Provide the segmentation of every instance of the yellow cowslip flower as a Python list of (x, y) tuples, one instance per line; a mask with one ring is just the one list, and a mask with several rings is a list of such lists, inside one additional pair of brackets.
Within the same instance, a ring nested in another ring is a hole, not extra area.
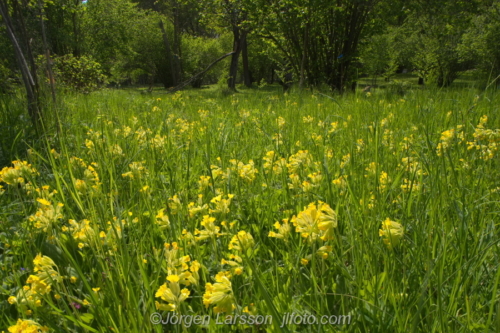
[(178, 196), (179, 195), (174, 195), (174, 196), (168, 199), (169, 200), (168, 204), (171, 212), (173, 214), (177, 214), (182, 208), (182, 204)]
[(229, 244), (229, 250), (247, 251), (247, 250), (252, 248), (253, 247), (255, 243), (253, 238), (251, 234), (246, 232), (242, 230), (237, 233), (237, 235), (233, 236)]
[(17, 302), (17, 298), (13, 296), (10, 296), (8, 299), (8, 303), (11, 304), (15, 304)]
[(77, 279), (77, 277), (73, 276), (70, 277), (70, 282), (72, 283), (76, 283)]
[(203, 219), (200, 223), (204, 228), (204, 230), (199, 231), (201, 230), (196, 229), (194, 233), (196, 235), (195, 240), (198, 241), (202, 241), (211, 238), (218, 237), (224, 235), (224, 233), (220, 233), (220, 227), (215, 225), (215, 218), (208, 215), (203, 215)]
[(228, 199), (222, 199), (222, 195), (219, 195), (213, 198), (210, 202), (214, 205), (214, 209), (209, 209), (209, 213), (219, 213), (224, 215), (225, 214), (229, 213), (230, 211), (229, 207), (234, 196), (233, 194), (229, 194), (227, 195)]
[(36, 201), (45, 206), (50, 206), (52, 205), (51, 202), (50, 202), (47, 200), (42, 198), (38, 198)]
[(280, 222), (275, 222), (274, 227), (279, 231), (277, 232), (270, 231), (268, 235), (268, 237), (280, 238), (281, 239), (287, 240), (290, 235), (291, 227), (289, 223), (289, 219), (287, 218), (282, 220), (283, 224), (278, 223)]
[(330, 124), (330, 128), (328, 132), (329, 133), (333, 133), (337, 131), (339, 124), (338, 122), (333, 122)]
[(90, 221), (85, 219), (79, 223), (74, 220), (70, 219), (69, 222), (70, 226), (70, 230), (74, 239), (82, 242), (82, 247), (78, 246), (81, 248), (86, 244), (83, 243), (88, 242), (96, 237), (96, 232), (92, 226)]
[(387, 173), (383, 171), (381, 171), (379, 179), (379, 191), (383, 191), (385, 190), (387, 186), (390, 181), (390, 179)]
[(289, 177), (291, 181), (291, 183), (288, 183), (288, 188), (291, 189), (297, 189), (301, 188), (302, 185), (300, 181), (300, 176), (297, 174), (293, 173), (289, 175)]
[(197, 207), (196, 204), (194, 202), (190, 202), (188, 205), (188, 210), (190, 218), (191, 218), (201, 213), (204, 213), (207, 209), (208, 211), (208, 205), (203, 203), (203, 194), (198, 194)]
[(318, 200), (317, 206), (315, 203), (310, 203), (307, 207), (291, 220), (296, 228), (296, 232), (300, 232), (302, 237), (313, 241), (319, 238), (324, 241), (329, 240), (334, 238), (334, 230), (337, 226), (337, 213), (327, 204)]
[(302, 166), (307, 167), (311, 165), (313, 161), (313, 159), (309, 152), (306, 150), (300, 150), (295, 154), (294, 154), (289, 157), (287, 167), (290, 174), (293, 174), (298, 172), (301, 167)]
[(301, 264), (305, 266), (306, 265), (309, 263), (309, 260), (305, 258), (302, 258), (300, 261)]
[(232, 289), (232, 284), (227, 276), (218, 274), (216, 277), (216, 283), (212, 284), (208, 282), (205, 287), (206, 289), (205, 293), (203, 296), (203, 303), (207, 309), (211, 305), (215, 305), (214, 310), (215, 313), (224, 313), (222, 312), (230, 313), (236, 308), (234, 295)]
[(384, 243), (385, 243), (389, 250), (391, 250), (399, 244), (404, 235), (404, 230), (403, 226), (399, 223), (392, 221), (388, 218), (382, 222), (382, 229), (379, 230), (379, 236), (383, 238)]
[(279, 128), (285, 127), (284, 126), (286, 122), (284, 118), (280, 116), (280, 118), (279, 116), (276, 120), (278, 127)]
[(211, 178), (210, 176), (200, 176), (200, 178), (198, 182), (199, 187), (200, 191), (203, 191), (210, 186), (210, 182)]
[(168, 216), (164, 214), (165, 209), (160, 209), (157, 213), (156, 218), (156, 222), (162, 230), (168, 228), (170, 225), (170, 221)]
[(341, 160), (340, 168), (345, 168), (345, 166), (350, 162), (351, 156), (349, 152), (348, 154), (344, 155)]
[(98, 288), (92, 288), (93, 291), (97, 294), (100, 290), (99, 286)]
[(18, 319), (17, 323), (14, 325), (9, 327), (8, 330), (11, 333), (30, 333), (49, 332), (49, 328), (45, 326), (42, 326), (34, 321), (30, 320), (28, 320)]
[(84, 180), (76, 179), (74, 180), (75, 188), (76, 188), (78, 192), (82, 193), (82, 194), (87, 192), (88, 186), (87, 188), (87, 184)]
[(328, 246), (323, 246), (318, 249), (316, 253), (319, 256), (323, 259), (327, 259), (329, 257), (329, 253), (333, 252), (332, 251), (332, 246), (330, 246), (326, 245)]
[(314, 121), (314, 117), (313, 117), (309, 115), (308, 116), (304, 116), (302, 119), (304, 124), (305, 123), (309, 124), (312, 123)]
[(35, 272), (47, 270), (51, 270), (54, 266), (56, 266), (54, 262), (51, 258), (47, 256), (42, 256), (40, 252), (35, 258), (33, 262), (35, 266), (34, 270)]
[(170, 275), (166, 278), (168, 282), (159, 287), (155, 295), (156, 298), (160, 298), (164, 301), (169, 303), (167, 304), (163, 304), (155, 301), (155, 303), (157, 310), (173, 311), (179, 307), (181, 302), (186, 300), (190, 294), (189, 290), (185, 288), (181, 290), (179, 282), (181, 279), (181, 277), (177, 275)]
[[(36, 213), (28, 217), (28, 219), (37, 229), (41, 229), (45, 232), (49, 232), (52, 228), (52, 227), (59, 219), (63, 218), (62, 210), (63, 204), (58, 202), (55, 206), (49, 201), (43, 198), (38, 198), (37, 201), (40, 205)], [(53, 195), (55, 192), (51, 194), (44, 193), (49, 196)], [(38, 188), (36, 192), (40, 192)]]
[(37, 172), (28, 162), (24, 161), (12, 161), (13, 167), (7, 167), (3, 168), (0, 172), (0, 180), (4, 182), (9, 185), (13, 186), (24, 185), (26, 179)]

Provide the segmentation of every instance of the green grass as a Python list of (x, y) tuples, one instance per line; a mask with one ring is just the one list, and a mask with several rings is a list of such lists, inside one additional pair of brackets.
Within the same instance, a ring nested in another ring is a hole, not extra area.
[[(50, 129), (35, 141), (26, 139), (30, 152), (18, 155), (32, 165), (3, 170), (3, 193), (0, 198), (0, 330), (15, 324), (18, 318), (31, 319), (55, 332), (258, 332), (487, 332), (500, 330), (498, 299), (500, 195), (498, 147), (500, 140), (499, 96), (491, 91), (484, 93), (471, 89), (413, 89), (400, 96), (382, 88), (367, 95), (359, 91), (342, 97), (306, 91), (283, 95), (279, 88), (244, 89), (227, 97), (215, 89), (190, 90), (170, 95), (156, 90), (147, 95), (135, 90), (105, 90), (87, 95), (68, 95), (61, 98), (59, 131)], [(155, 309), (155, 301), (167, 306), (167, 301), (154, 296), (163, 284), (179, 297), (175, 274), (190, 294), (185, 300), (173, 299), (178, 314), (208, 315), (212, 320), (206, 325), (152, 325), (149, 316), (158, 311), (166, 318), (167, 312)], [(350, 325), (280, 325), (286, 313), (351, 316)], [(254, 314), (273, 317), (273, 323), (258, 325), (217, 325), (214, 305), (235, 315)], [(27, 302), (23, 296), (22, 286), (37, 286), (29, 277), (51, 267), (53, 275), (44, 281), (51, 289)], [(378, 234), (386, 218), (394, 223), (392, 248)], [(209, 282), (227, 295), (205, 306), (202, 298), (211, 288)], [(55, 262), (35, 273), (35, 256), (40, 253)], [(312, 209), (324, 202), (336, 212), (316, 216)], [(276, 222), (284, 225), (289, 220), (289, 232), (273, 227)], [(292, 221), (304, 222), (302, 232), (297, 232)], [(269, 237), (270, 232), (286, 234), (286, 239)], [(319, 227), (315, 217), (325, 219), (330, 223)], [(4, 106), (1, 126), (9, 120)], [(239, 231), (244, 241), (240, 245), (235, 237)], [(224, 270), (232, 276), (227, 280), (221, 277)], [(305, 223), (310, 212), (311, 229)], [(401, 224), (405, 236), (396, 233)], [(16, 150), (8, 150), (12, 160)]]

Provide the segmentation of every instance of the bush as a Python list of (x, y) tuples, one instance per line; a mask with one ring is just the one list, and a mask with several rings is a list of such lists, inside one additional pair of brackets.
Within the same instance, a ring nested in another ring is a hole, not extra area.
[(82, 56), (77, 58), (70, 54), (63, 56), (54, 58), (55, 65), (54, 68), (55, 77), (59, 85), (74, 91), (85, 93), (100, 89), (106, 82), (106, 78), (101, 69), (101, 65), (90, 57)]

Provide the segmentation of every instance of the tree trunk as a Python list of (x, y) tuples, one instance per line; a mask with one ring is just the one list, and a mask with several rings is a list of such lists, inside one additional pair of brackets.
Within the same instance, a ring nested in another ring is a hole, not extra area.
[(236, 82), (238, 66), (238, 60), (241, 50), (241, 43), (242, 37), (240, 34), (240, 30), (237, 26), (233, 26), (233, 53), (231, 59), (230, 67), (229, 69), (228, 88), (234, 91), (236, 90)]
[(250, 87), (252, 86), (252, 82), (249, 68), (248, 55), (247, 35), (246, 32), (242, 38), (242, 45), (241, 50), (242, 54), (243, 70), (243, 75), (244, 83), (246, 87)]
[(162, 35), (164, 43), (166, 49), (167, 57), (169, 63), (171, 74), (172, 82), (172, 86), (176, 86), (178, 83), (178, 79), (176, 73), (175, 65), (173, 59), (172, 52), (168, 38), (167, 34), (164, 27), (163, 21), (160, 18), (159, 23), (159, 25), (162, 32)]
[(8, 8), (5, 0), (0, 0), (0, 13), (5, 23), (8, 37), (10, 39), (14, 49), (16, 61), (21, 71), (23, 81), (27, 94), (28, 112), (35, 127), (38, 127), (40, 116), (40, 106), (36, 74), (34, 67), (32, 73), (16, 37), (14, 31), (12, 23), (8, 12)]

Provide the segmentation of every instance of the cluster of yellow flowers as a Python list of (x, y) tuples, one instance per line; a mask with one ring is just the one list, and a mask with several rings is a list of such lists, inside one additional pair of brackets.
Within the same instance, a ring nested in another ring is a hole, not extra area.
[(465, 140), (464, 138), (463, 125), (458, 125), (456, 129), (453, 129), (447, 130), (441, 133), (440, 141), (436, 149), (437, 151), (437, 155), (439, 156), (443, 156), (443, 153), (447, 150), (448, 150), (451, 144), (455, 138), (459, 140), (459, 142), (461, 142)]
[(232, 158), (229, 162), (233, 165), (232, 168), (228, 168), (228, 175), (230, 171), (231, 172), (235, 173), (241, 178), (247, 182), (250, 183), (254, 181), (258, 172), (258, 171), (255, 167), (254, 161), (252, 160), (248, 160), (250, 161), (246, 164), (240, 161), (233, 159)]
[(37, 275), (30, 275), (27, 280), (25, 286), (16, 294), (18, 295), (9, 297), (8, 302), (11, 304), (18, 304), (24, 312), (29, 314), (32, 312), (28, 308), (39, 307), (42, 305), (42, 301), (43, 295), (50, 293), (52, 286), (54, 282), (61, 282), (62, 278), (57, 271), (57, 267), (51, 258), (38, 254), (33, 261), (35, 266), (34, 271)]
[(57, 192), (56, 189), (49, 193), (49, 186), (46, 185), (41, 188), (36, 189), (37, 195), (41, 197), (36, 199), (38, 205), (38, 209), (35, 214), (28, 217), (28, 221), (30, 221), (36, 228), (48, 233), (48, 234), (52, 234), (52, 229), (59, 219), (61, 219), (64, 217), (62, 213), (62, 207), (65, 205), (61, 203), (54, 204), (50, 201)]
[(302, 237), (307, 239), (311, 242), (320, 239), (324, 241), (330, 240), (334, 238), (334, 230), (337, 226), (337, 213), (327, 204), (319, 200), (317, 203), (311, 203), (302, 211), (296, 216), (292, 217), (291, 221), (295, 227), (297, 232), (301, 233)]
[(404, 235), (404, 230), (403, 226), (399, 223), (391, 220), (388, 218), (382, 222), (382, 226), (379, 232), (379, 236), (383, 238), (383, 241), (386, 245), (389, 250), (391, 250), (395, 247), (399, 245), (400, 242)]
[(182, 255), (182, 250), (175, 241), (170, 244), (165, 242), (164, 246), (164, 252), (167, 264), (167, 272), (166, 283), (159, 287), (155, 295), (155, 297), (167, 302), (167, 304), (156, 301), (155, 304), (157, 310), (170, 311), (177, 311), (181, 303), (189, 297), (190, 291), (186, 288), (180, 289), (181, 284), (187, 287), (194, 285), (198, 285), (199, 281), (199, 275), (198, 271), (202, 267), (198, 261), (191, 261), (191, 257), (188, 255)]
[(500, 129), (490, 130), (492, 129), (486, 129), (485, 126), (488, 118), (485, 114), (480, 120), (479, 123), (476, 127), (473, 135), (474, 141), (467, 142), (469, 150), (475, 149), (480, 151), (482, 160), (492, 160), (498, 151), (500, 144)]
[(26, 179), (33, 175), (38, 171), (25, 161), (12, 161), (13, 167), (4, 167), (0, 172), (0, 182), (3, 182), (9, 185), (14, 186), (20, 185), (22, 186), (26, 183)]
[(18, 319), (17, 323), (14, 325), (8, 328), (9, 333), (32, 333), (49, 332), (49, 328), (45, 326), (42, 326), (35, 322), (36, 321), (28, 320)]

